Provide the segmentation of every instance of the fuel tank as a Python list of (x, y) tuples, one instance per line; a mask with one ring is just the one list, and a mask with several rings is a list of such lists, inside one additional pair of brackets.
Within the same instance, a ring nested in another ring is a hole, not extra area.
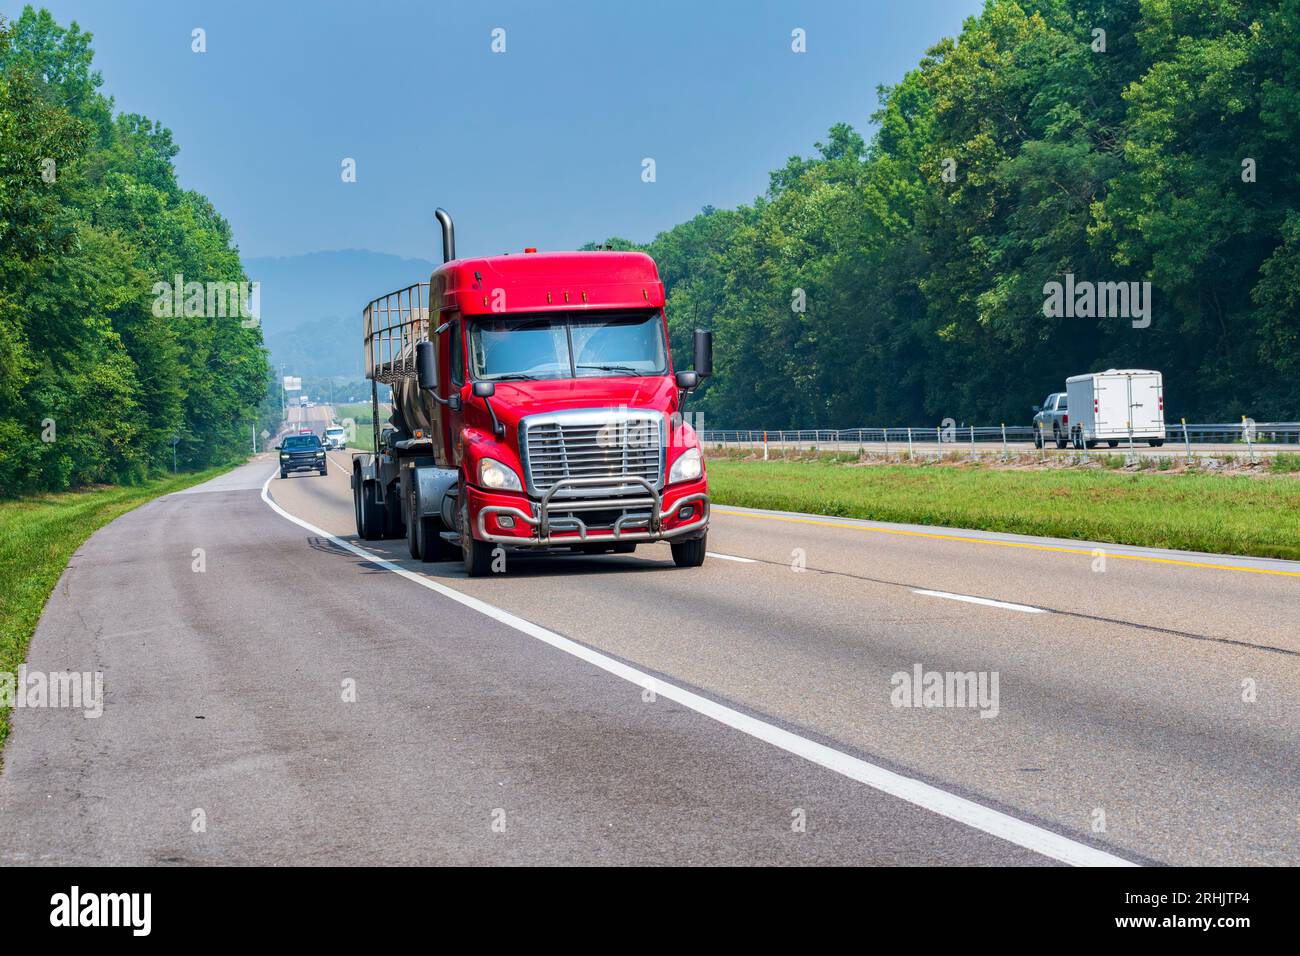
[(419, 388), (414, 375), (397, 380), (392, 387), (393, 410), (389, 420), (394, 427), (406, 435), (412, 435), (418, 429), (430, 434), (434, 431), (433, 402)]

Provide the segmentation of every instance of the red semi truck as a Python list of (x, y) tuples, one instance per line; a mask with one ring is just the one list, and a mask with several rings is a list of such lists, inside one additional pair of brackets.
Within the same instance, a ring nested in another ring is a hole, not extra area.
[(364, 310), (366, 368), (377, 422), (379, 383), (392, 387), (393, 414), (371, 453), (354, 454), (352, 478), (357, 533), (368, 540), (405, 535), (412, 557), (426, 561), (462, 559), (470, 576), (502, 569), (501, 554), (514, 550), (630, 553), (641, 543), (668, 542), (677, 567), (699, 567), (705, 558), (709, 503), (702, 448), (682, 412), (684, 397), (712, 372), (712, 333), (695, 330), (694, 369), (674, 372), (668, 343), (664, 288), (652, 258), (640, 253), (607, 251), (521, 254), (457, 260), (452, 218), (440, 208), (435, 214), (442, 226), (443, 262), (428, 280), (373, 300)]

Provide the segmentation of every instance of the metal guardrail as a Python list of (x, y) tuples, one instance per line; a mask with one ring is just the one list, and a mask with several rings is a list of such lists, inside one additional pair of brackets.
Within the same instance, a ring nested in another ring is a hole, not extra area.
[[(930, 426), (829, 429), (760, 429), (700, 430), (700, 440), (706, 444), (788, 450), (829, 447), (834, 448), (880, 446), (886, 452), (903, 453), (920, 444), (931, 450), (935, 446), (951, 446), (953, 451), (993, 444), (1007, 451), (1012, 444), (1034, 444), (1035, 428), (1031, 425), (985, 426), (941, 426)], [(1300, 422), (1253, 422), (1248, 420), (1242, 423), (1175, 423), (1166, 425), (1166, 445), (1182, 445), (1189, 449), (1197, 444), (1240, 445), (1240, 452), (1251, 454), (1261, 446), (1300, 446)], [(1129, 442), (1121, 440), (1119, 448), (1125, 450)]]

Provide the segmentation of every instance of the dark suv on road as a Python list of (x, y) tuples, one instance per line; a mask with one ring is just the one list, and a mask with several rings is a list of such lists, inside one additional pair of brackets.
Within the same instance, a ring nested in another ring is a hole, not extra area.
[(279, 465), (281, 478), (287, 478), (290, 472), (303, 471), (317, 471), (322, 477), (327, 474), (326, 452), (318, 436), (313, 434), (287, 436), (279, 447)]

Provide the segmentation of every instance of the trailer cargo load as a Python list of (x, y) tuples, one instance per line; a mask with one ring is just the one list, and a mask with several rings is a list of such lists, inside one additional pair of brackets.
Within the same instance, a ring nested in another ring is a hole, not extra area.
[(1145, 442), (1154, 447), (1162, 445), (1166, 438), (1162, 376), (1159, 371), (1135, 369), (1111, 369), (1106, 371), (1075, 376), (1067, 379), (1067, 394), (1070, 413), (1070, 439), (1076, 448), (1093, 447), (1102, 442), (1114, 447), (1121, 443)]

